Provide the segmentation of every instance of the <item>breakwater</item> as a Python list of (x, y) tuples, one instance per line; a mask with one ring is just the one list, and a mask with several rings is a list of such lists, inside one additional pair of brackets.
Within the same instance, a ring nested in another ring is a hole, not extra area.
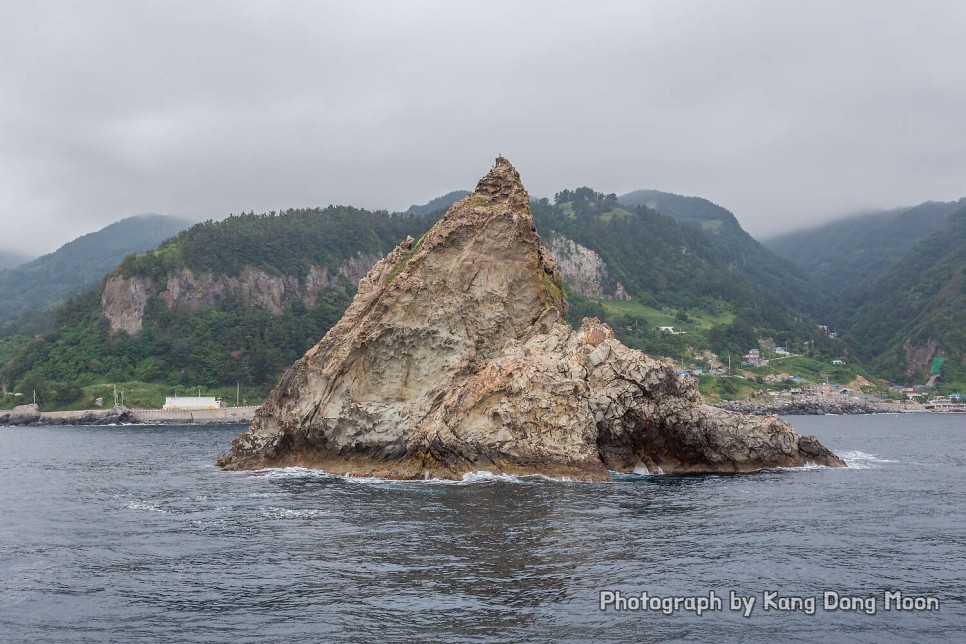
[(714, 403), (716, 407), (745, 414), (760, 415), (776, 414), (781, 415), (845, 415), (887, 413), (894, 413), (905, 410), (899, 405), (892, 403), (869, 402), (853, 399), (819, 398), (800, 398), (780, 400), (771, 399), (759, 401), (755, 400), (721, 401)]

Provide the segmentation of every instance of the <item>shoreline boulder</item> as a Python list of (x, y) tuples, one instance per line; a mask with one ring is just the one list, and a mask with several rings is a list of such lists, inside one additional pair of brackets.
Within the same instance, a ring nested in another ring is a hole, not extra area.
[(34, 424), (39, 421), (41, 417), (41, 413), (37, 404), (30, 403), (16, 406), (9, 412), (4, 414), (0, 414), (0, 425), (18, 426)]

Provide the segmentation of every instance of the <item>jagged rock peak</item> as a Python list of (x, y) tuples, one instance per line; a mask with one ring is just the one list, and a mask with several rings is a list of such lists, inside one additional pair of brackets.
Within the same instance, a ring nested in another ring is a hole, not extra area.
[(511, 209), (530, 215), (529, 197), (518, 172), (510, 162), (503, 156), (498, 156), (492, 169), (479, 181), (473, 194), (463, 200), (472, 203), (474, 199), (485, 198), (488, 205), (496, 205), (503, 202)]

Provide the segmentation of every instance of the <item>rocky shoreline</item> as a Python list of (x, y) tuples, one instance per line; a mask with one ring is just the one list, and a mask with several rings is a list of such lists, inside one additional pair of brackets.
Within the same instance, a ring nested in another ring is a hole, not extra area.
[(862, 401), (852, 400), (805, 399), (793, 400), (769, 400), (765, 402), (759, 402), (754, 400), (720, 401), (713, 404), (717, 408), (749, 415), (763, 416), (772, 414), (781, 415), (851, 415), (889, 413), (894, 413), (901, 410), (897, 406), (884, 403), (869, 403)]
[(101, 411), (86, 411), (74, 413), (66, 412), (56, 413), (42, 413), (36, 404), (19, 405), (10, 411), (0, 411), (0, 426), (51, 426), (74, 425), (110, 425), (137, 422), (130, 411), (125, 408), (117, 408)]

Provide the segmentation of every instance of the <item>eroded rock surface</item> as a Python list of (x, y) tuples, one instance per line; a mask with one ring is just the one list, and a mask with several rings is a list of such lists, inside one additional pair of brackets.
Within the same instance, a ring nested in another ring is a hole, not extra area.
[(656, 361), (621, 344), (601, 321), (588, 318), (577, 331), (562, 322), (567, 305), (554, 262), (541, 244), (530, 214), (528, 196), (515, 169), (501, 157), (472, 194), (461, 200), (418, 242), (410, 238), (377, 263), (359, 285), (357, 295), (339, 323), (287, 371), (246, 432), (237, 437), (218, 463), (229, 470), (296, 465), (321, 468), (332, 473), (393, 478), (456, 478), (477, 471), (546, 475), (585, 480), (610, 480), (609, 470), (677, 473), (736, 472), (813, 463), (836, 466), (845, 464), (811, 437), (799, 436), (778, 417), (754, 418), (705, 406), (693, 380), (679, 376), (671, 361)]

